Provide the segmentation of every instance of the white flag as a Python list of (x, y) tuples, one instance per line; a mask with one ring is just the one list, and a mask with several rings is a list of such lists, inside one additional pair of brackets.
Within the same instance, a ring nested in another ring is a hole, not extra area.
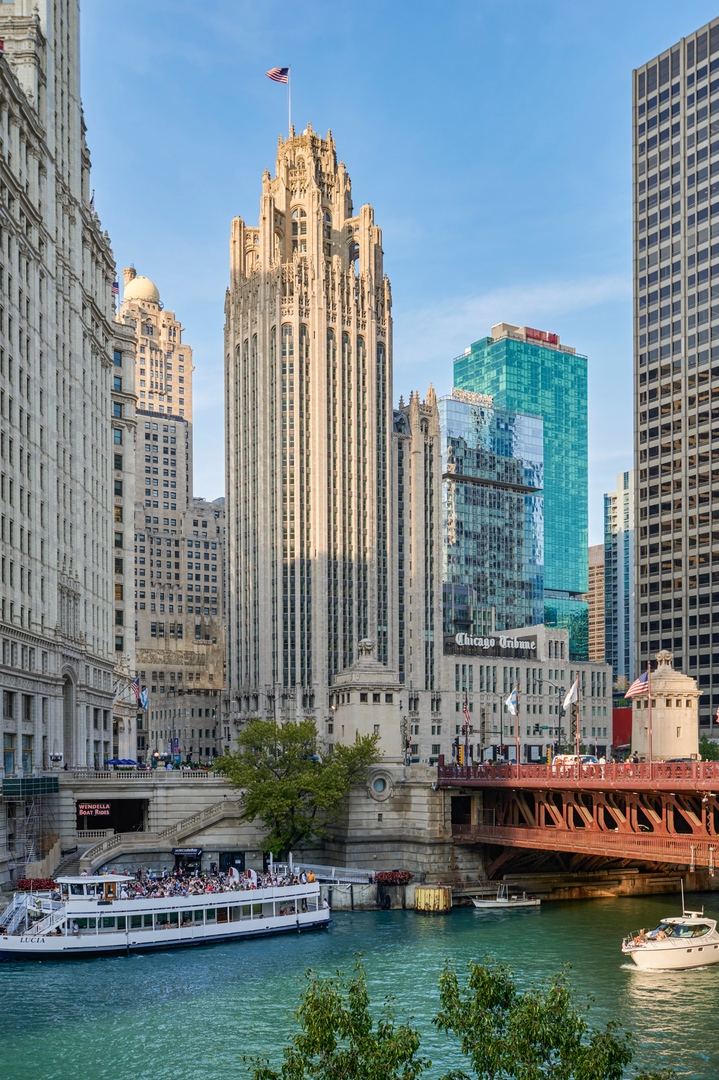
[(573, 703), (578, 701), (578, 678), (577, 678), (566, 695), (563, 703), (563, 707), (565, 710)]
[(118, 680), (115, 684), (113, 690), (113, 697), (112, 704), (113, 708), (117, 701), (121, 691), (122, 687), (122, 683)]
[(505, 704), (508, 710), (512, 715), (516, 715), (517, 711), (517, 692), (515, 687), (512, 691), (506, 700)]

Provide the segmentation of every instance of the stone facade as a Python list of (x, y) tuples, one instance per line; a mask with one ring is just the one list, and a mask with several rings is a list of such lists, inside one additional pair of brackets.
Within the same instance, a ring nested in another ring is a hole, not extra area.
[(698, 754), (699, 727), (698, 722), (698, 706), (701, 692), (697, 687), (696, 680), (673, 668), (673, 655), (665, 650), (656, 655), (657, 667), (651, 673), (651, 737), (650, 722), (649, 694), (635, 695), (632, 704), (632, 752), (639, 756), (640, 761), (649, 761), (651, 738), (651, 759), (660, 761), (678, 757), (696, 758)]
[[(101, 756), (111, 753), (116, 653), (113, 595), (113, 497), (112, 486), (113, 302), (114, 262), (109, 241), (91, 204), (90, 165), (79, 93), (79, 14), (77, 2), (66, 3), (61, 21), (55, 5), (43, 0), (33, 6), (21, 0), (1, 6), (0, 31), (5, 50), (0, 60), (0, 197), (2, 203), (0, 275), (0, 384), (3, 557), (1, 611), (4, 771), (19, 776), (61, 764), (92, 764), (96, 743)], [(24, 862), (15, 833), (0, 820), (0, 881)]]
[(235, 722), (259, 715), (288, 719), (324, 713), (332, 680), (355, 662), (359, 640), (373, 639), (378, 661), (388, 665), (397, 628), (394, 621), (390, 511), (394, 496), (392, 470), (392, 336), (390, 287), (383, 271), (382, 237), (370, 205), (354, 211), (349, 177), (343, 162), (338, 164), (332, 135), (322, 139), (310, 127), (278, 143), (275, 176), (263, 175), (260, 225), (251, 228), (239, 217), (232, 222), (230, 288), (227, 293), (225, 340), (227, 418), (228, 598), (228, 683)]

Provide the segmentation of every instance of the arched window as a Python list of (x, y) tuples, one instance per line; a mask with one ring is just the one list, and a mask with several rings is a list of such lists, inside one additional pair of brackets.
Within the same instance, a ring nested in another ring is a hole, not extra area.
[(299, 169), (304, 169), (305, 167), (305, 163), (304, 159), (301, 157), (297, 159), (296, 168)]
[(296, 208), (292, 213), (292, 252), (306, 253), (307, 217), (306, 211), (301, 208)]

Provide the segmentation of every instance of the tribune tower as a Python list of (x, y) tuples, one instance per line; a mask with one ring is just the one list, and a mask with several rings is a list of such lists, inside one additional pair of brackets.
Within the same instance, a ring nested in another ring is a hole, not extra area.
[(302, 134), (279, 140), (274, 178), (264, 171), (259, 226), (250, 227), (238, 216), (231, 225), (231, 284), (227, 294), (225, 340), (227, 423), (228, 643), (227, 679), (236, 719), (262, 715), (288, 719), (304, 715), (325, 716), (332, 677), (358, 659), (358, 641), (371, 639), (377, 659), (394, 667), (388, 512), (391, 503), (392, 337), (390, 284), (383, 271), (382, 237), (369, 204), (354, 213), (350, 179), (329, 132), (324, 140), (308, 126)]

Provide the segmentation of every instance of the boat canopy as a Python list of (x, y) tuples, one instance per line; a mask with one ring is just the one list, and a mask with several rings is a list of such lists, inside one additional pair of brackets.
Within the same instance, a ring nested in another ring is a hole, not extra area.
[(136, 879), (131, 875), (110, 874), (103, 875), (73, 876), (66, 876), (56, 878), (57, 884), (79, 884), (102, 883), (109, 881), (132, 881)]

